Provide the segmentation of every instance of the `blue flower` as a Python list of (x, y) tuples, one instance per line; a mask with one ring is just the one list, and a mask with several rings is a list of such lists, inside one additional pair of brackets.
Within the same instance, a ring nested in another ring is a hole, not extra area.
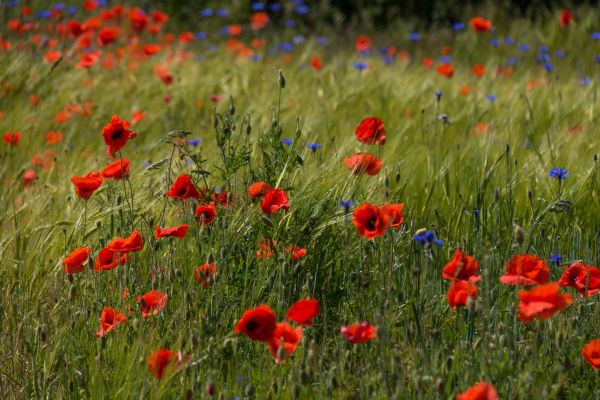
[(596, 63), (600, 63), (600, 55), (596, 55), (595, 57), (595, 61)]
[(495, 101), (497, 97), (497, 96), (493, 94), (490, 94), (486, 96), (487, 98), (491, 103)]
[(434, 94), (436, 97), (437, 101), (440, 101), (443, 93), (439, 90), (437, 90)]
[(421, 37), (420, 33), (416, 32), (413, 32), (409, 34), (409, 40), (415, 42), (420, 40), (421, 38)]
[(213, 44), (207, 47), (207, 51), (212, 52), (214, 52), (218, 50), (218, 46)]
[(506, 64), (510, 66), (517, 64), (518, 60), (516, 58), (512, 57), (510, 58), (508, 58)]
[(501, 42), (500, 40), (496, 39), (492, 39), (490, 42), (490, 43), (493, 47), (497, 47), (500, 46)]
[(385, 56), (384, 59), (383, 58), (385, 64), (389, 64), (393, 63), (394, 59), (393, 57), (389, 56)]
[(292, 28), (296, 27), (297, 24), (295, 20), (291, 19), (289, 19), (286, 21), (286, 25), (288, 28)]
[(299, 44), (304, 42), (304, 40), (305, 40), (303, 35), (297, 35), (293, 37), (293, 43), (295, 44)]
[(318, 149), (322, 148), (322, 144), (316, 143), (311, 143), (306, 146), (306, 147), (314, 152)]
[(439, 62), (442, 63), (451, 63), (452, 60), (450, 56), (443, 56), (439, 58)]
[(365, 62), (357, 61), (359, 62), (354, 63), (354, 68), (361, 71), (367, 68), (368, 66), (369, 65)]
[(318, 37), (317, 39), (317, 43), (322, 46), (327, 44), (327, 39), (324, 37)]
[(343, 207), (346, 214), (349, 213), (350, 208), (353, 206), (354, 202), (351, 200), (341, 200), (339, 204)]
[(544, 69), (548, 72), (552, 72), (554, 68), (553, 64), (551, 63), (545, 63), (544, 65)]
[(570, 176), (569, 175), (568, 171), (565, 169), (560, 167), (557, 167), (550, 169), (549, 174), (550, 177), (555, 178), (561, 180), (565, 179)]
[(207, 8), (200, 11), (200, 14), (205, 17), (211, 17), (213, 14), (213, 10), (211, 8)]
[(226, 17), (228, 16), (228, 12), (227, 9), (220, 9), (216, 10), (216, 15), (220, 17)]
[(46, 19), (51, 17), (52, 16), (52, 12), (49, 10), (44, 10), (37, 12), (37, 14), (36, 14), (38, 18)]
[(259, 2), (255, 2), (251, 4), (251, 7), (253, 11), (263, 11), (265, 7), (265, 6), (263, 3)]
[(6, 3), (8, 7), (16, 7), (18, 4), (18, 0), (10, 0)]
[(53, 7), (53, 9), (61, 11), (65, 9), (66, 7), (65, 3), (56, 3)]
[(530, 51), (529, 50), (530, 48), (528, 44), (527, 44), (524, 43), (519, 45), (519, 51), (524, 52)]
[(96, 0), (96, 3), (98, 7), (106, 7), (108, 3), (107, 0)]
[(292, 52), (294, 48), (294, 46), (292, 43), (284, 42), (279, 45), (279, 50), (283, 52)]
[(280, 3), (273, 3), (269, 5), (269, 10), (273, 12), (277, 12), (281, 11), (282, 7)]
[(547, 46), (543, 45), (539, 47), (538, 50), (540, 53), (544, 53), (544, 54), (549, 52), (549, 48)]
[(281, 140), (285, 145), (290, 146), (293, 142), (293, 140), (288, 138), (285, 138)]
[(592, 35), (592, 39), (595, 40), (600, 40), (600, 32), (593, 32)]
[(188, 140), (187, 141), (188, 145), (195, 147), (199, 145), (202, 141), (201, 139), (190, 139)]
[(544, 53), (545, 54), (541, 54), (536, 57), (536, 61), (540, 63), (547, 63), (551, 62), (551, 58), (548, 54)]
[(452, 24), (452, 29), (456, 31), (459, 31), (465, 29), (465, 23), (461, 21), (460, 22), (456, 22)]
[(151, 161), (144, 161), (143, 164), (144, 167), (148, 167), (152, 165)]
[(73, 15), (71, 14), (75, 14), (77, 12), (77, 8), (74, 6), (68, 6), (67, 9), (67, 13)]
[(207, 36), (206, 32), (198, 32), (194, 35), (197, 40), (204, 40)]
[(504, 40), (505, 44), (510, 45), (514, 44), (515, 41), (514, 40), (512, 37), (505, 37)]
[(565, 58), (566, 54), (567, 53), (563, 50), (558, 50), (555, 52), (555, 56), (560, 59)]
[(252, 61), (257, 62), (262, 60), (262, 56), (260, 54), (256, 54), (256, 53), (251, 56)]
[(558, 265), (560, 264), (562, 260), (562, 256), (560, 254), (556, 253), (557, 254), (552, 254), (550, 258), (551, 263), (556, 264), (554, 265)]
[(585, 76), (582, 76), (579, 81), (580, 84), (585, 87), (589, 86), (589, 85), (591, 82), (589, 78)]
[(479, 209), (474, 209), (472, 212), (473, 215), (477, 218), (479, 217), (481, 212), (480, 211)]
[(440, 240), (439, 240), (434, 232), (430, 230), (421, 229), (414, 235), (413, 239), (419, 243), (429, 246), (434, 245), (440, 248), (444, 243)]
[(296, 7), (296, 13), (297, 13), (301, 15), (306, 14), (310, 11), (309, 10), (308, 6), (304, 5), (300, 5)]

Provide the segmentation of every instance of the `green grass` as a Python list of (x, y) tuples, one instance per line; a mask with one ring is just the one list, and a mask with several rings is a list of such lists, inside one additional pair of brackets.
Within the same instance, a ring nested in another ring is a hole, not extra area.
[[(23, 135), (17, 147), (1, 144), (0, 237), (0, 394), (4, 398), (204, 398), (207, 384), (214, 383), (218, 396), (268, 398), (449, 398), (484, 379), (494, 384), (502, 398), (600, 399), (600, 376), (581, 358), (581, 346), (599, 336), (600, 296), (582, 299), (573, 291), (574, 305), (545, 322), (517, 322), (518, 289), (498, 283), (507, 259), (523, 251), (546, 259), (559, 252), (566, 264), (578, 259), (595, 266), (600, 263), (600, 216), (597, 78), (587, 88), (579, 85), (579, 74), (599, 75), (592, 56), (600, 52), (590, 36), (599, 13), (581, 11), (579, 23), (565, 34), (553, 21), (534, 25), (520, 20), (504, 24), (506, 32), (531, 45), (542, 43), (568, 52), (569, 58), (556, 61), (552, 75), (536, 66), (532, 52), (516, 66), (511, 77), (496, 77), (494, 71), (513, 51), (489, 47), (489, 38), (466, 32), (453, 39), (449, 31), (435, 31), (412, 51), (413, 61), (397, 61), (389, 67), (376, 57), (369, 58), (369, 68), (361, 73), (351, 66), (357, 58), (341, 37), (325, 52), (310, 38), (287, 65), (278, 57), (259, 62), (235, 59), (224, 50), (207, 54), (203, 62), (190, 61), (170, 67), (176, 82), (167, 88), (153, 74), (153, 65), (166, 59), (164, 52), (132, 73), (127, 68), (79, 70), (67, 58), (53, 68), (35, 52), (14, 50), (0, 57), (2, 132), (21, 130)], [(265, 346), (233, 333), (233, 327), (246, 309), (268, 303), (282, 321), (291, 303), (306, 297), (318, 298), (322, 311), (291, 358), (277, 366)], [(101, 130), (113, 114), (129, 119), (133, 110), (145, 111), (147, 117), (133, 127), (139, 136), (124, 147), (123, 156), (131, 161), (131, 176), (125, 191), (122, 182), (105, 181), (86, 205), (75, 195), (70, 178), (108, 165)], [(163, 196), (175, 176), (196, 169), (183, 161), (196, 152), (209, 174), (205, 180), (195, 176), (199, 186), (230, 188), (236, 196), (232, 207), (219, 207), (217, 220), (208, 227), (197, 226), (190, 203), (182, 204)], [(96, 275), (90, 261), (84, 273), (68, 277), (63, 271), (62, 258), (77, 247), (91, 246), (95, 254), (111, 239), (131, 233), (131, 220), (146, 240), (145, 247), (125, 266)], [(480, 262), (483, 275), (474, 312), (450, 310), (445, 299), (449, 285), (440, 275), (455, 248), (463, 248)], [(405, 220), (401, 228), (371, 241), (361, 239), (338, 201), (343, 200), (404, 203)], [(226, 117), (231, 94), (236, 108), (231, 145), (251, 151), (249, 164), (242, 158), (235, 174), (218, 154), (213, 126), (212, 94), (225, 95), (215, 110)], [(290, 194), (291, 211), (267, 219), (245, 193), (249, 183), (260, 180), (280, 185)], [(185, 367), (157, 382), (147, 371), (147, 356), (158, 348), (179, 350), (193, 357)], [(388, 134), (386, 146), (366, 148), (354, 139), (354, 127), (370, 114), (383, 118)], [(355, 177), (343, 167), (342, 159), (358, 150), (371, 152), (383, 159), (383, 168), (377, 177)], [(307, 256), (297, 262), (282, 255), (266, 260), (256, 258), (257, 243), (262, 237), (307, 248)], [(452, 46), (457, 72), (450, 80), (420, 66), (422, 55), (436, 56), (444, 43)], [(34, 154), (51, 148), (57, 155), (49, 172), (39, 171), (35, 188), (26, 191), (20, 181)], [(340, 335), (340, 326), (365, 320), (378, 327), (378, 340), (352, 346)], [(142, 319), (134, 298), (154, 288), (169, 294), (167, 306), (154, 318)], [(128, 323), (98, 340), (94, 336), (104, 305), (127, 313)], [(213, 258), (221, 273), (208, 289), (193, 280), (193, 268)], [(66, 104), (95, 101), (91, 117), (76, 115), (62, 125), (54, 117)], [(154, 241), (153, 228), (159, 221), (162, 227), (190, 223), (186, 239)], [(412, 239), (419, 227), (435, 230), (445, 246), (428, 251)], [(197, 148), (173, 145), (168, 132), (187, 129), (204, 142)], [(558, 181), (547, 177), (550, 167), (564, 166), (570, 173), (559, 193)], [(326, 66), (318, 73), (305, 66), (312, 55), (321, 55)], [(49, 130), (62, 131), (64, 141), (50, 147), (44, 140)], [(486, 76), (479, 80), (469, 73), (472, 63), (486, 63)], [(278, 69), (286, 76), (278, 120)], [(281, 137), (297, 139), (290, 149), (280, 144), (276, 128), (282, 128)], [(489, 124), (488, 135), (472, 135), (477, 122)], [(514, 225), (524, 228), (524, 243), (513, 240)], [(240, 129), (246, 114), (251, 116), (251, 134)], [(142, 162), (166, 160), (154, 170), (147, 169)], [(552, 281), (561, 277), (563, 265), (552, 267)], [(313, 141), (324, 146), (315, 152), (304, 147)], [(472, 93), (463, 97), (457, 91), (468, 84)], [(30, 94), (42, 98), (38, 106), (29, 104)], [(445, 126), (437, 115), (447, 113), (451, 124)], [(568, 128), (578, 125), (582, 132), (569, 136)], [(547, 82), (526, 91), (529, 81)], [(482, 210), (478, 224), (471, 213), (474, 209)], [(131, 295), (125, 301), (120, 294), (127, 287)], [(440, 102), (435, 101), (435, 90), (444, 92)], [(494, 93), (498, 99), (491, 104), (485, 96)]]

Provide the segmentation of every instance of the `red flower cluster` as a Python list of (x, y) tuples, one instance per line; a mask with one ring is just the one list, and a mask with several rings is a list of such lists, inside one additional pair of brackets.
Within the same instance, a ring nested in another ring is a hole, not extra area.
[(365, 202), (353, 211), (353, 223), (360, 236), (364, 236), (368, 239), (372, 239), (379, 236), (382, 236), (389, 227), (399, 228), (404, 218), (402, 213), (403, 209), (403, 204), (389, 204), (379, 207)]

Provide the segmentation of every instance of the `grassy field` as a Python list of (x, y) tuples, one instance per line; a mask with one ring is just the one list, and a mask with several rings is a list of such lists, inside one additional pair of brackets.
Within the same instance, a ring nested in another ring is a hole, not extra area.
[[(3, 17), (0, 55), (0, 135), (21, 131), (19, 143), (0, 142), (0, 256), (0, 397), (5, 398), (344, 398), (448, 399), (483, 380), (494, 385), (501, 399), (600, 399), (600, 375), (582, 356), (582, 346), (600, 336), (600, 294), (584, 297), (568, 286), (560, 292), (572, 295), (572, 304), (545, 321), (519, 322), (519, 292), (532, 287), (500, 284), (507, 260), (518, 254), (533, 254), (546, 262), (552, 274), (546, 281), (559, 281), (566, 267), (577, 261), (590, 265), (600, 264), (600, 211), (598, 101), (600, 14), (592, 9), (573, 9), (574, 22), (561, 28), (557, 12), (538, 22), (515, 19), (492, 20), (495, 30), (477, 34), (466, 21), (465, 30), (437, 27), (409, 40), (410, 28), (374, 34), (370, 54), (359, 55), (353, 42), (363, 31), (346, 36), (327, 35), (327, 43), (301, 28), (250, 30), (247, 25), (237, 44), (208, 23), (206, 40), (169, 40), (167, 32), (177, 29), (174, 21), (166, 22), (159, 35), (133, 31), (128, 18), (105, 20), (92, 33), (89, 51), (81, 48), (73, 34), (59, 35), (55, 28), (64, 20), (89, 18), (100, 10), (46, 20), (21, 32), (9, 20), (36, 21), (42, 17), (20, 17), (20, 9), (3, 7)], [(304, 326), (302, 341), (284, 363), (276, 363), (268, 347), (233, 331), (245, 311), (266, 303), (282, 322), (294, 301), (317, 298), (321, 309), (312, 326)], [(446, 300), (451, 283), (441, 277), (456, 248), (475, 258), (481, 266), (476, 298), (453, 311)], [(363, 202), (404, 204), (402, 225), (370, 240), (358, 234), (352, 214)], [(145, 244), (114, 270), (93, 272), (98, 252), (116, 237), (128, 237), (136, 228)], [(70, 178), (101, 170), (121, 157), (130, 161), (129, 179), (105, 179), (87, 202), (76, 194)], [(249, 184), (264, 181), (287, 192), (291, 209), (266, 215), (247, 193)], [(110, 160), (102, 133), (114, 114), (129, 121), (137, 135)], [(355, 139), (355, 129), (364, 117), (381, 117), (388, 135), (384, 145), (365, 145)], [(148, 370), (148, 357), (160, 348), (191, 356), (157, 380)], [(380, 157), (383, 166), (377, 175), (355, 175), (344, 166), (344, 159), (360, 150)], [(216, 218), (207, 225), (196, 221), (196, 205), (210, 202), (204, 194), (230, 192), (229, 205), (216, 204)], [(177, 177), (188, 173), (204, 198), (180, 200), (165, 195)], [(364, 321), (377, 328), (377, 339), (352, 345), (340, 332), (341, 327)], [(158, 314), (143, 318), (136, 297), (157, 289), (169, 297)], [(128, 320), (99, 339), (95, 335), (105, 306), (122, 312)], [(88, 247), (92, 250), (82, 273), (66, 274), (63, 261), (74, 249)], [(155, 238), (155, 226), (190, 225), (185, 238)], [(213, 261), (218, 273), (205, 287), (194, 280), (194, 268)], [(118, 24), (121, 30), (115, 44), (97, 45), (97, 31)], [(276, 240), (272, 258), (256, 257), (262, 240)], [(442, 246), (418, 243), (422, 228), (434, 231)], [(98, 62), (89, 68), (75, 67), (84, 54), (99, 54)], [(443, 61), (455, 67), (451, 79), (435, 71)], [(289, 52), (278, 50), (301, 32), (305, 36)], [(307, 253), (295, 260), (284, 247), (296, 245)], [(161, 51), (149, 57), (140, 47), (156, 42)], [(567, 179), (550, 177), (551, 168), (567, 169)], [(378, 48), (392, 45), (398, 49), (385, 60)], [(61, 132), (61, 140), (50, 145), (47, 132)], [(476, 63), (486, 66), (481, 78), (471, 72)], [(251, 39), (265, 39), (265, 47), (252, 48)], [(311, 68), (312, 58), (319, 57), (323, 68)], [(432, 58), (432, 67), (424, 67), (423, 58)]]

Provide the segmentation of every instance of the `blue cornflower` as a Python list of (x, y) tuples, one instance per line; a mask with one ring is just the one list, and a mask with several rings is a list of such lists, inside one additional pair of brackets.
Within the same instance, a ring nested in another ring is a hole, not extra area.
[(18, 4), (18, 0), (10, 0), (6, 3), (8, 7), (16, 7)]
[(107, 0), (96, 0), (96, 2), (97, 6), (102, 8), (107, 6), (108, 2)]
[(472, 212), (473, 216), (476, 218), (478, 218), (479, 217), (481, 212), (480, 211), (479, 209), (474, 209)]
[(287, 138), (285, 138), (281, 140), (284, 144), (288, 146), (292, 145), (293, 141), (294, 140)]
[(353, 206), (354, 202), (351, 200), (341, 200), (339, 204), (343, 207), (346, 214), (349, 213), (350, 208)]
[(38, 18), (46, 19), (51, 17), (52, 16), (52, 12), (49, 10), (44, 10), (37, 12), (37, 14), (36, 14)]
[(530, 48), (528, 44), (527, 44), (524, 43), (519, 45), (519, 51), (524, 52), (530, 51), (529, 50)]
[(322, 46), (327, 44), (327, 39), (324, 37), (318, 37), (317, 39), (317, 43)]
[(199, 145), (202, 141), (201, 139), (190, 139), (188, 140), (187, 141), (188, 145), (195, 147)]
[(286, 22), (286, 26), (289, 28), (295, 28), (297, 24), (295, 20), (291, 19), (288, 19)]
[(259, 2), (255, 2), (251, 4), (251, 7), (253, 11), (263, 11), (265, 7), (265, 6), (263, 3)]
[(589, 85), (591, 82), (589, 78), (585, 76), (582, 76), (579, 81), (580, 84), (585, 87), (589, 86)]
[(251, 58), (252, 61), (257, 62), (262, 60), (262, 56), (259, 54), (256, 53), (252, 55)]
[(434, 94), (436, 97), (437, 101), (440, 101), (443, 93), (439, 90), (437, 90)]
[(294, 48), (294, 46), (292, 43), (284, 42), (279, 45), (279, 50), (283, 52), (292, 52)]
[(367, 68), (368, 66), (369, 65), (365, 62), (357, 61), (359, 62), (354, 63), (354, 68), (360, 71), (361, 71)]
[(501, 45), (501, 41), (498, 39), (492, 39), (490, 42), (491, 46), (496, 47), (500, 46)]
[(552, 72), (554, 68), (553, 64), (551, 63), (545, 63), (544, 65), (544, 69), (548, 72)]
[(302, 5), (298, 5), (295, 10), (296, 10), (296, 13), (302, 15), (307, 14), (309, 11), (309, 7), (303, 4)]
[(551, 62), (551, 58), (548, 54), (544, 53), (542, 54), (538, 54), (540, 55), (536, 56), (536, 61), (540, 63), (547, 63)]
[(456, 31), (459, 31), (465, 29), (465, 23), (461, 21), (460, 22), (456, 22), (453, 24), (452, 25), (452, 29)]
[(596, 63), (600, 63), (600, 55), (596, 55), (595, 57), (595, 61)]
[(229, 28), (229, 26), (223, 26), (220, 30), (220, 34), (223, 36), (228, 36), (230, 31)]
[(218, 50), (218, 46), (214, 44), (212, 44), (207, 47), (207, 51), (212, 52), (214, 52)]
[(507, 59), (506, 64), (510, 66), (517, 64), (518, 60), (516, 58), (512, 57)]
[(385, 56), (383, 59), (385, 64), (389, 64), (393, 63), (394, 59), (393, 57), (389, 56)]
[(514, 44), (515, 40), (511, 37), (505, 37), (504, 40), (505, 44), (510, 45)]
[(306, 146), (307, 148), (312, 150), (313, 152), (313, 153), (317, 151), (315, 150), (322, 148), (322, 144), (316, 143), (311, 143)]
[(496, 100), (497, 96), (494, 94), (490, 94), (485, 97), (492, 103)]
[(202, 10), (201, 9), (200, 13), (202, 16), (207, 17), (211, 17), (213, 14), (213, 10), (210, 8), (206, 8)]
[(592, 39), (595, 40), (600, 40), (600, 32), (593, 32), (592, 35)]
[(150, 161), (144, 161), (143, 164), (144, 167), (148, 167), (152, 165), (152, 162)]
[(443, 244), (443, 242), (437, 238), (436, 234), (430, 230), (422, 229), (417, 232), (413, 238), (416, 241), (424, 245), (429, 246), (434, 245), (440, 248)]
[(413, 32), (409, 34), (409, 40), (415, 42), (420, 40), (421, 38), (421, 34), (417, 32)]
[(555, 56), (560, 59), (561, 59), (565, 58), (566, 54), (567, 53), (563, 50), (558, 50), (555, 52)]
[(66, 7), (65, 3), (56, 3), (55, 5), (54, 3), (53, 9), (61, 11), (65, 9)]
[(295, 44), (299, 44), (304, 42), (304, 40), (305, 40), (303, 35), (297, 35), (293, 37), (293, 43)]
[(216, 15), (220, 17), (227, 17), (228, 15), (229, 14), (227, 9), (220, 9), (216, 10)]
[(549, 48), (547, 46), (543, 45), (539, 47), (538, 50), (541, 53), (547, 53), (549, 52)]
[(449, 56), (443, 56), (439, 58), (439, 62), (442, 63), (451, 63), (452, 61), (451, 57)]
[(77, 8), (74, 6), (68, 6), (67, 9), (67, 13), (73, 15), (71, 14), (75, 14), (77, 12)]
[(565, 169), (560, 167), (557, 167), (550, 169), (549, 174), (550, 177), (555, 178), (561, 180), (565, 179), (570, 176), (569, 175), (568, 171)]
[(206, 32), (198, 32), (194, 35), (197, 40), (204, 40), (207, 36)]
[(282, 7), (280, 3), (273, 3), (269, 5), (269, 10), (273, 12), (277, 12), (281, 11)]
[(560, 264), (562, 260), (562, 256), (560, 254), (556, 253), (551, 255), (550, 260), (552, 264), (558, 265)]

